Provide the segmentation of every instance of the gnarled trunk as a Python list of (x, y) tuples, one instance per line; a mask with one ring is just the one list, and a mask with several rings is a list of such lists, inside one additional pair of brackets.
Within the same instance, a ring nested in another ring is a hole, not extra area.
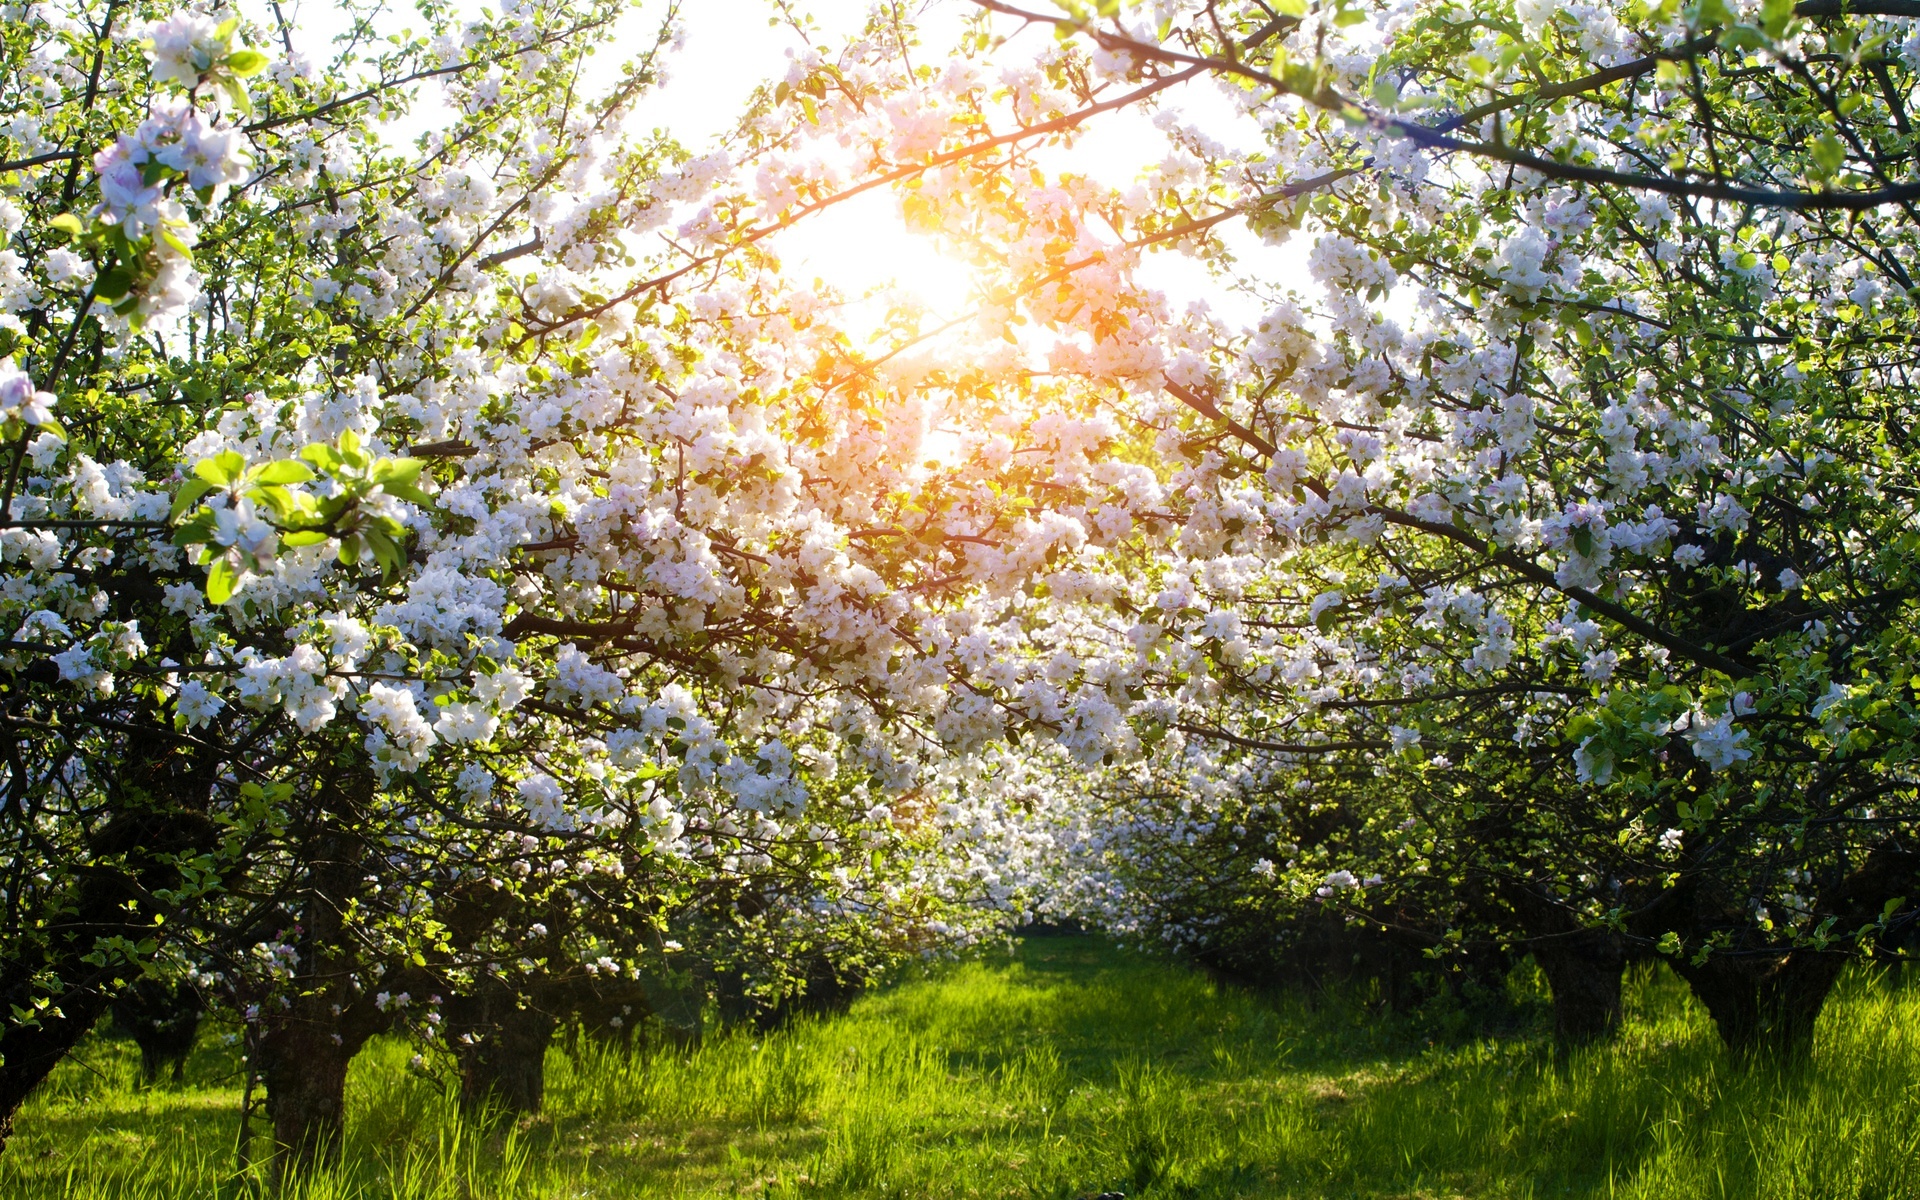
[(1629, 956), (1624, 938), (1613, 930), (1586, 926), (1568, 906), (1544, 888), (1526, 884), (1505, 889), (1505, 896), (1530, 936), (1526, 947), (1547, 977), (1554, 1011), (1556, 1051), (1563, 1055), (1571, 1048), (1609, 1038), (1618, 1030), (1622, 1014), (1622, 977)]
[(1562, 1051), (1609, 1038), (1618, 1030), (1622, 1013), (1622, 978), (1628, 957), (1623, 940), (1612, 931), (1589, 929), (1535, 940), (1529, 948), (1547, 978), (1554, 1010), (1556, 1047)]
[(192, 986), (164, 984), (154, 980), (139, 980), (114, 999), (112, 1009), (115, 1028), (132, 1039), (141, 1051), (143, 1080), (150, 1085), (158, 1081), (162, 1069), (170, 1064), (173, 1083), (182, 1082), (185, 1064), (193, 1049), (205, 1005)]
[(516, 1114), (538, 1112), (544, 1101), (544, 1057), (558, 1024), (554, 1016), (498, 981), (487, 980), (476, 995), (456, 998), (447, 1005), (449, 1024), (461, 1070), (461, 1103), (472, 1112), (498, 1108)]
[[(14, 933), (0, 960), (0, 1149), (4, 1147), (17, 1108), (103, 1016), (113, 996), (125, 986), (125, 965), (103, 965), (96, 951), (102, 940), (160, 943), (179, 922), (159, 924), (153, 894), (179, 885), (177, 862), (218, 845), (222, 829), (205, 815), (214, 762), (210, 754), (181, 745), (165, 727), (136, 725), (103, 783), (111, 794), (110, 817), (77, 851), (75, 883), (51, 896), (45, 920), (29, 937)], [(30, 1013), (24, 1022), (6, 1014)], [(50, 996), (46, 981), (56, 982)]]
[(275, 1144), (275, 1173), (280, 1179), (337, 1160), (344, 1134), (345, 1084), (349, 1062), (370, 1038), (391, 1027), (399, 1008), (388, 1000), (429, 984), (427, 973), (412, 967), (385, 973), (380, 964), (363, 960), (345, 915), (362, 894), (367, 849), (362, 841), (334, 818), (350, 815), (370, 798), (375, 782), (363, 763), (353, 763), (321, 783), (320, 824), (305, 855), (309, 866), (298, 908), (298, 965), (290, 996), (263, 1005), (259, 1067), (267, 1089), (266, 1105)]
[[(1839, 975), (1854, 956), (1853, 944), (1843, 939), (1826, 948), (1760, 944), (1750, 930), (1743, 942), (1738, 936), (1731, 947), (1715, 950), (1701, 963), (1679, 960), (1672, 964), (1710, 1014), (1725, 1044), (1738, 1061), (1786, 1064), (1804, 1061), (1811, 1053), (1817, 1019)], [(1815, 905), (1814, 920), (1832, 920), (1838, 931), (1872, 929), (1889, 903), (1914, 895), (1920, 884), (1920, 854), (1891, 841), (1873, 849), (1859, 866), (1820, 892)], [(1720, 911), (1706, 910), (1706, 928), (1733, 926), (1734, 910), (1723, 901)]]
[(58, 1006), (62, 1016), (42, 1016), (37, 1025), (16, 1025), (6, 1029), (0, 1048), (5, 1060), (0, 1065), (0, 1151), (4, 1148), (11, 1134), (14, 1114), (32, 1092), (96, 1023), (106, 1008), (105, 996), (97, 992), (81, 992), (67, 996)]
[(1849, 958), (1845, 953), (1800, 949), (1777, 955), (1716, 954), (1700, 965), (1679, 961), (1673, 966), (1708, 1011), (1726, 1047), (1742, 1063), (1768, 1062), (1785, 1065), (1803, 1062), (1810, 1056), (1817, 1020), (1826, 999)]

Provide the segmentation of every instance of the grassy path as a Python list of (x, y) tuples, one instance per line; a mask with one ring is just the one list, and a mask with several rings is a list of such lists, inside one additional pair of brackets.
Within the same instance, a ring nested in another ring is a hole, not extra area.
[[(994, 1197), (1071, 1198), (1119, 1191), (1130, 1197), (1920, 1197), (1920, 988), (1863, 972), (1849, 979), (1823, 1017), (1815, 1069), (1794, 1080), (1743, 1076), (1727, 1068), (1709, 1028), (1669, 976), (1642, 974), (1631, 989), (1631, 1026), (1617, 1045), (1556, 1070), (1539, 1039), (1430, 1041), (1415, 1024), (1382, 1020), (1354, 1007), (1265, 1003), (1089, 939), (1045, 939), (867, 997), (850, 1012), (765, 1037), (723, 1037), (693, 1056), (549, 1058), (549, 1112), (525, 1129), (487, 1136), (459, 1122), (434, 1081), (408, 1068), (405, 1044), (379, 1044), (355, 1062), (348, 1167), (312, 1186), (311, 1197)], [(0, 1197), (228, 1196), (237, 1104), (232, 1051), (207, 1045), (194, 1057), (186, 1089), (136, 1090), (129, 1047), (99, 1038), (32, 1103), (0, 1163)]]

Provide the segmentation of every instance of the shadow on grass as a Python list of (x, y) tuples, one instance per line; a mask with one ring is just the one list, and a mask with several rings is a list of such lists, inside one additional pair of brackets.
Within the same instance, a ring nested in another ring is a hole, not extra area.
[[(1119, 1191), (1131, 1197), (1920, 1197), (1920, 992), (1887, 973), (1853, 972), (1824, 1014), (1814, 1067), (1790, 1078), (1730, 1071), (1709, 1025), (1670, 973), (1643, 969), (1630, 982), (1624, 1035), (1557, 1068), (1543, 1036), (1474, 1038), (1447, 1012), (1392, 1015), (1353, 1000), (1254, 995), (1092, 938), (1046, 937), (875, 992), (838, 1017), (804, 1019), (776, 1034), (728, 1033), (691, 1054), (624, 1055), (584, 1040), (581, 1054), (549, 1057), (549, 1112), (519, 1125), (479, 1130), (462, 1121), (441, 1083), (408, 1067), (409, 1045), (377, 1042), (353, 1065), (347, 1166), (313, 1183), (306, 1200), (358, 1197), (896, 1197), (1064, 1199)], [(231, 1050), (205, 1045), (190, 1063), (188, 1088), (139, 1090), (131, 1047), (98, 1037), (32, 1101), (0, 1166), (0, 1197), (217, 1196), (232, 1160), (239, 1065)]]

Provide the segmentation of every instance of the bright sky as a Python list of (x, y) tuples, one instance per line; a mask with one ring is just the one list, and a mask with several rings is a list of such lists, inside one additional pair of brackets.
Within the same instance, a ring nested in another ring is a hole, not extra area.
[[(694, 0), (681, 8), (685, 42), (669, 70), (668, 83), (639, 108), (643, 122), (671, 128), (684, 143), (694, 147), (725, 134), (758, 81), (785, 73), (788, 51), (802, 45), (790, 27), (768, 25), (773, 6), (766, 0)], [(823, 276), (850, 293), (891, 284), (942, 317), (952, 314), (967, 285), (967, 267), (940, 255), (928, 238), (909, 232), (895, 214), (893, 197), (878, 191), (841, 206), (782, 237), (780, 250), (787, 266), (803, 276)], [(1163, 138), (1143, 117), (1118, 112), (1095, 122), (1070, 157), (1059, 162), (1107, 183), (1123, 187), (1166, 152)], [(1241, 322), (1257, 319), (1261, 307), (1250, 298), (1228, 294), (1197, 263), (1174, 252), (1151, 256), (1146, 277), (1181, 305), (1202, 299), (1222, 315)], [(1265, 267), (1268, 279), (1306, 288), (1302, 245), (1271, 248), (1235, 229), (1227, 232), (1236, 255)], [(869, 8), (868, 0), (795, 0), (817, 22), (816, 44), (832, 49), (860, 28)], [(920, 24), (923, 54), (948, 45), (973, 6), (964, 0), (941, 0), (928, 6)], [(1191, 88), (1182, 102), (1213, 131), (1237, 119), (1225, 102), (1203, 86)], [(663, 8), (649, 4), (637, 21), (655, 22)], [(1030, 40), (1052, 36), (1045, 29), (1025, 33)]]
[[(679, 13), (685, 41), (668, 60), (667, 83), (636, 106), (641, 124), (668, 128), (685, 145), (698, 151), (718, 140), (732, 125), (758, 82), (785, 74), (788, 51), (802, 46), (800, 36), (784, 23), (769, 23), (776, 10), (770, 0), (684, 0)], [(788, 268), (805, 277), (822, 276), (850, 295), (890, 285), (941, 317), (956, 315), (967, 289), (968, 268), (939, 254), (929, 239), (909, 231), (895, 213), (893, 197), (877, 191), (840, 206), (782, 236), (777, 248)], [(1097, 120), (1070, 156), (1058, 164), (1122, 187), (1165, 154), (1165, 140), (1144, 118), (1118, 112)], [(1157, 253), (1148, 259), (1146, 277), (1181, 306), (1200, 300), (1231, 321), (1250, 322), (1260, 316), (1260, 303), (1228, 292), (1197, 263), (1177, 253)], [(1307, 291), (1302, 240), (1277, 249), (1265, 246), (1235, 226), (1224, 232), (1242, 262), (1257, 263), (1268, 281)], [(831, 52), (863, 24), (870, 0), (794, 0), (794, 7), (809, 14), (817, 28), (808, 36)], [(974, 7), (965, 0), (932, 0), (921, 20), (923, 54), (945, 47)], [(1190, 86), (1178, 102), (1213, 135), (1228, 139), (1237, 117), (1206, 85)], [(665, 0), (647, 0), (626, 18), (636, 48), (650, 39), (666, 9)], [(315, 35), (330, 36), (338, 24), (332, 7), (317, 0), (303, 0), (293, 19)], [(1024, 33), (1030, 40), (1051, 37), (1044, 29)], [(404, 11), (390, 21), (396, 27), (406, 24)], [(873, 305), (875, 324), (885, 307)]]

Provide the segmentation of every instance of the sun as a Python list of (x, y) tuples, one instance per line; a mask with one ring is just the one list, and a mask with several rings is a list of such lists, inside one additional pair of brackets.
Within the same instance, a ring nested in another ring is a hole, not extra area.
[(963, 260), (942, 250), (931, 236), (909, 229), (890, 194), (876, 191), (851, 198), (805, 220), (780, 238), (777, 247), (788, 275), (799, 281), (818, 281), (846, 299), (834, 319), (858, 344), (877, 349), (900, 337), (889, 317), (902, 308), (919, 314), (918, 328), (924, 331), (965, 316), (978, 302), (975, 270)]

